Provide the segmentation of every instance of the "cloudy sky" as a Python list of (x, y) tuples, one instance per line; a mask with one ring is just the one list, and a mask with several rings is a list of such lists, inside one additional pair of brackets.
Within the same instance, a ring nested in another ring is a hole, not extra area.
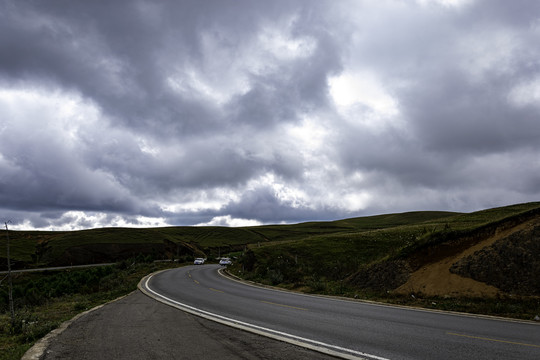
[(245, 1), (241, 0), (143, 1), (0, 0), (0, 216), (14, 229), (62, 230), (109, 226), (218, 225), (232, 226), (324, 220), (417, 210), (471, 211), (540, 199), (540, 0), (365, 0)]

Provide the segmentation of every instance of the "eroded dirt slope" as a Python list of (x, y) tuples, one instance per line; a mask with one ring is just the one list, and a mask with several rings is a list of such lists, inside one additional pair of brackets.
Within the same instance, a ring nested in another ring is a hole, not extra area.
[[(540, 295), (540, 290), (537, 286), (537, 269), (540, 269), (540, 255), (535, 249), (540, 246), (540, 219), (538, 217), (503, 231), (498, 231), (492, 236), (457, 254), (445, 258), (436, 262), (425, 265), (411, 274), (408, 280), (394, 291), (405, 294), (414, 293), (419, 293), (430, 296), (453, 296), (493, 297), (498, 294), (509, 293), (517, 293), (523, 295)], [(528, 280), (528, 288), (519, 287), (525, 280)], [(504, 284), (518, 284), (513, 287)], [(506, 251), (510, 248), (514, 251)]]

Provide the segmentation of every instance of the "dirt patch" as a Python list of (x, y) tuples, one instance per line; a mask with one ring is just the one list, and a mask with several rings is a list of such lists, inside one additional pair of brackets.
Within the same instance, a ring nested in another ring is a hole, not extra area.
[(453, 264), (450, 270), (453, 273), (487, 283), (494, 286), (507, 293), (525, 296), (540, 296), (540, 256), (540, 225), (531, 223), (524, 228), (464, 258)]
[(395, 292), (401, 294), (419, 293), (429, 296), (474, 297), (494, 297), (501, 293), (500, 289), (492, 285), (453, 273), (450, 270), (454, 264), (470, 256), (487, 247), (491, 246), (498, 241), (507, 238), (512, 235), (535, 226), (540, 223), (539, 219), (537, 218), (511, 228), (500, 231), (496, 231), (494, 235), (456, 254), (433, 263), (427, 264), (411, 274), (407, 282), (397, 288)]

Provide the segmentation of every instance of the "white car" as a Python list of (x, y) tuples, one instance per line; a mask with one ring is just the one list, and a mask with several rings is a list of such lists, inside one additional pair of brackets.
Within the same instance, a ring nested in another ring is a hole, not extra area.
[(200, 265), (204, 264), (205, 260), (204, 258), (196, 258), (194, 261), (194, 265)]
[(220, 265), (225, 266), (230, 265), (232, 264), (232, 260), (231, 262), (230, 258), (222, 258), (219, 262)]

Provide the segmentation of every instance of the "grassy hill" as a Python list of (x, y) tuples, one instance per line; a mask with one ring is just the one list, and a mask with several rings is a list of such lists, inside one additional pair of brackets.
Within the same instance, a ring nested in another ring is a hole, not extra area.
[[(113, 262), (140, 255), (149, 256), (155, 259), (191, 259), (196, 256), (217, 256), (222, 252), (242, 249), (245, 244), (262, 241), (262, 237), (249, 230), (241, 228), (213, 227), (168, 227), (162, 228), (135, 229), (131, 228), (105, 228), (76, 231), (57, 232), (41, 231), (9, 231), (11, 250), (11, 258), (15, 268), (24, 268), (63, 265), (72, 265), (92, 263)], [(6, 264), (6, 238), (4, 234), (0, 240), (0, 262)]]
[[(419, 276), (418, 270), (447, 259), (455, 259), (440, 276), (451, 274), (493, 286), (498, 290), (497, 294), (526, 294), (540, 296), (540, 285), (531, 279), (523, 280), (518, 277), (524, 274), (535, 279), (537, 247), (539, 243), (537, 222), (540, 218), (540, 201), (491, 209), (470, 213), (423, 211), (362, 217), (326, 222), (311, 222), (289, 225), (272, 225), (236, 228), (218, 227), (174, 227), (141, 229), (123, 228), (107, 228), (64, 232), (10, 231), (11, 257), (15, 268), (21, 268), (106, 262), (114, 262), (137, 256), (155, 259), (177, 259), (190, 262), (194, 257), (205, 256), (211, 260), (219, 256), (232, 255), (238, 258), (231, 270), (239, 276), (260, 282), (305, 291), (364, 296), (369, 293), (408, 292), (422, 293), (431, 287), (427, 284), (413, 285), (410, 280)], [(457, 256), (502, 232), (508, 232), (507, 236), (477, 249), (480, 253), (473, 252), (465, 256)], [(0, 263), (6, 264), (6, 239), (4, 235), (0, 239)], [(531, 228), (519, 232), (511, 231), (528, 222)], [(500, 272), (501, 266), (510, 271)], [(457, 290), (452, 294), (462, 294)]]
[[(181, 264), (169, 262), (150, 262), (154, 259), (174, 259), (189, 263), (196, 257), (204, 256), (211, 260), (220, 255), (236, 256), (235, 261), (229, 272), (249, 280), (299, 291), (336, 295), (438, 309), (497, 315), (531, 320), (540, 314), (540, 201), (466, 213), (423, 211), (362, 217), (326, 222), (312, 222), (290, 225), (274, 225), (238, 228), (212, 227), (174, 227), (141, 229), (109, 228), (64, 232), (26, 231), (9, 231), (12, 259), (15, 268), (107, 262), (118, 262), (113, 266), (98, 268), (18, 274), (14, 277), (14, 289), (16, 320), (14, 324), (10, 322), (8, 311), (7, 281), (0, 282), (0, 359), (18, 359), (36, 340), (79, 312), (133, 291), (139, 279), (147, 273)], [(0, 238), (0, 266), (6, 270), (6, 231)]]
[[(11, 258), (15, 268), (23, 268), (56, 265), (70, 265), (116, 261), (139, 255), (151, 256), (156, 259), (187, 258), (191, 259), (196, 256), (206, 256), (210, 258), (229, 253), (241, 251), (251, 245), (263, 246), (308, 239), (314, 236), (319, 236), (356, 233), (399, 226), (408, 223), (443, 218), (456, 214), (447, 212), (427, 212), (395, 214), (364, 217), (328, 222), (312, 222), (290, 225), (275, 225), (239, 228), (221, 227), (173, 227), (138, 229), (132, 228), (105, 228), (76, 231), (53, 232), (49, 231), (9, 231), (11, 250)], [(6, 253), (6, 236), (1, 236), (0, 241), (0, 262), (5, 263)]]
[[(324, 224), (318, 223), (309, 224), (310, 234), (288, 238), (283, 234), (276, 240), (264, 244), (252, 245), (232, 271), (240, 276), (259, 282), (305, 291), (364, 297), (374, 294), (378, 296), (391, 293), (425, 295), (428, 289), (435, 289), (434, 285), (419, 280), (414, 284), (408, 282), (413, 275), (429, 266), (454, 259), (430, 281), (436, 284), (444, 284), (435, 291), (429, 292), (430, 296), (502, 296), (507, 295), (540, 296), (540, 282), (536, 274), (540, 273), (540, 261), (537, 256), (540, 245), (540, 203), (527, 203), (464, 214), (446, 213), (405, 213), (343, 220)], [(479, 282), (491, 286), (490, 292), (481, 292)], [(313, 230), (317, 226), (336, 230), (317, 233)], [(433, 266), (422, 275), (426, 279), (435, 270)], [(446, 277), (452, 278), (454, 284), (451, 288)]]

